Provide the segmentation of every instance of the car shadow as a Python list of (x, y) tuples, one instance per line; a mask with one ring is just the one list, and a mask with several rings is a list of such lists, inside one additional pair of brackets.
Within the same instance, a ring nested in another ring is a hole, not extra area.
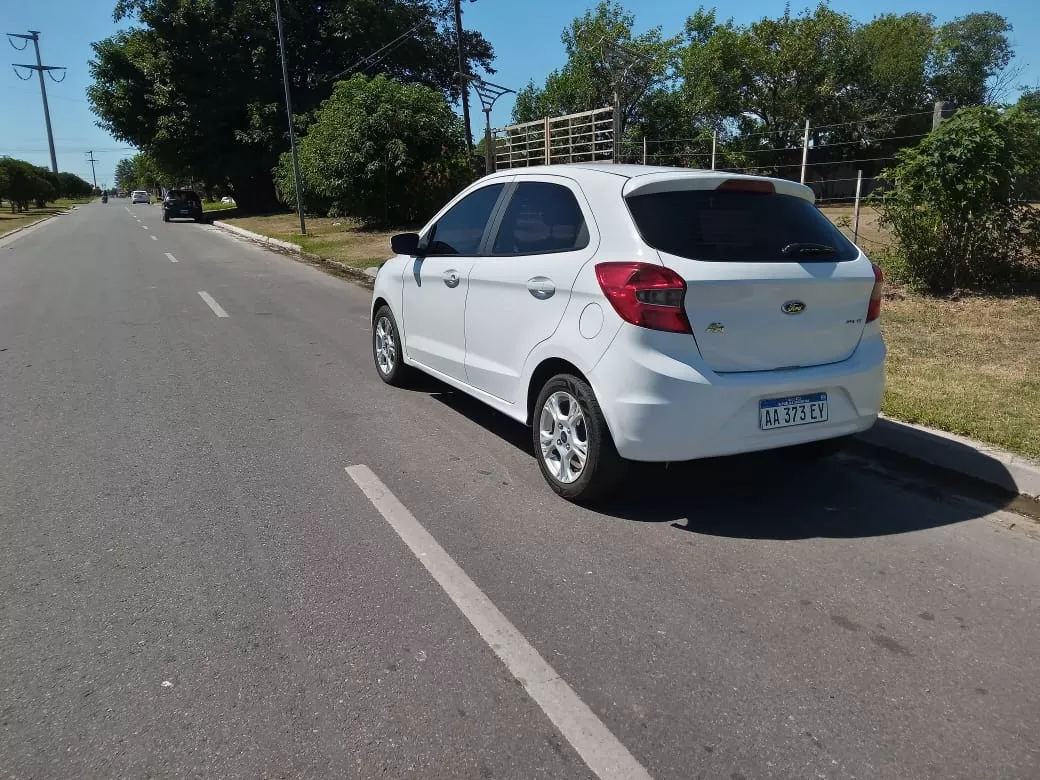
[[(1006, 507), (1016, 500), (1011, 494), (969, 483), (949, 472), (854, 442), (847, 453), (813, 462), (783, 450), (668, 464), (630, 463), (623, 488), (586, 508), (601, 515), (641, 523), (665, 523), (686, 532), (734, 538), (788, 540), (815, 538), (859, 538), (901, 534), (969, 521)], [(426, 394), (518, 449), (532, 459), (532, 474), (537, 474), (530, 429), (437, 380), (422, 375), (412, 389)]]

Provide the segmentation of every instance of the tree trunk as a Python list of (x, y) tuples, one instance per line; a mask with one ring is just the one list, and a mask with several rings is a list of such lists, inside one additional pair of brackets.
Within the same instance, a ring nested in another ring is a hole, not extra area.
[(254, 171), (231, 176), (230, 179), (233, 191), (232, 195), (239, 210), (249, 213), (267, 213), (280, 210), (283, 206), (278, 200), (274, 185), (273, 179), (269, 171)]

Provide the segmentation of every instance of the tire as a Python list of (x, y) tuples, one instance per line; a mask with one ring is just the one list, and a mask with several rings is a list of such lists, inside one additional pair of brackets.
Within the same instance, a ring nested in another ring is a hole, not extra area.
[(163, 216), (163, 221), (165, 222), (169, 222), (170, 220), (169, 216), (168, 215), (164, 213)]
[(377, 372), (382, 380), (389, 385), (399, 387), (406, 386), (411, 378), (412, 370), (403, 363), (403, 352), (397, 323), (389, 307), (383, 304), (377, 311), (372, 322), (372, 342), (373, 356)]
[[(561, 497), (576, 503), (586, 503), (606, 495), (619, 486), (619, 480), (625, 469), (625, 462), (618, 453), (598, 402), (590, 385), (582, 378), (569, 374), (559, 374), (547, 381), (539, 393), (532, 414), (532, 436), (534, 451), (542, 474), (549, 486)], [(576, 446), (584, 435), (585, 459), (581, 464), (580, 451)], [(576, 422), (573, 407), (575, 401), (582, 420)], [(575, 466), (580, 464), (580, 470), (575, 477)]]

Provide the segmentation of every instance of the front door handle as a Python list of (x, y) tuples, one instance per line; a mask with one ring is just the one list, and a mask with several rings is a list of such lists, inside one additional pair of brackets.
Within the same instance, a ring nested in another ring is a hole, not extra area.
[(453, 269), (442, 272), (442, 277), (445, 285), (451, 288), (458, 287), (460, 279), (457, 271)]
[(551, 298), (554, 294), (556, 290), (555, 286), (549, 278), (542, 276), (537, 276), (528, 280), (527, 287), (529, 291), (536, 299), (543, 300)]

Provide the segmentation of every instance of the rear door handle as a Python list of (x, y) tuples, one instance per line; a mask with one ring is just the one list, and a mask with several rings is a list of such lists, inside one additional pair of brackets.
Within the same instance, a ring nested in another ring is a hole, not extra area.
[(528, 280), (527, 288), (532, 295), (537, 299), (542, 300), (546, 300), (552, 297), (556, 290), (555, 286), (549, 278), (542, 276), (537, 276)]
[(442, 272), (442, 277), (445, 285), (451, 288), (458, 287), (460, 279), (457, 271), (453, 269)]

